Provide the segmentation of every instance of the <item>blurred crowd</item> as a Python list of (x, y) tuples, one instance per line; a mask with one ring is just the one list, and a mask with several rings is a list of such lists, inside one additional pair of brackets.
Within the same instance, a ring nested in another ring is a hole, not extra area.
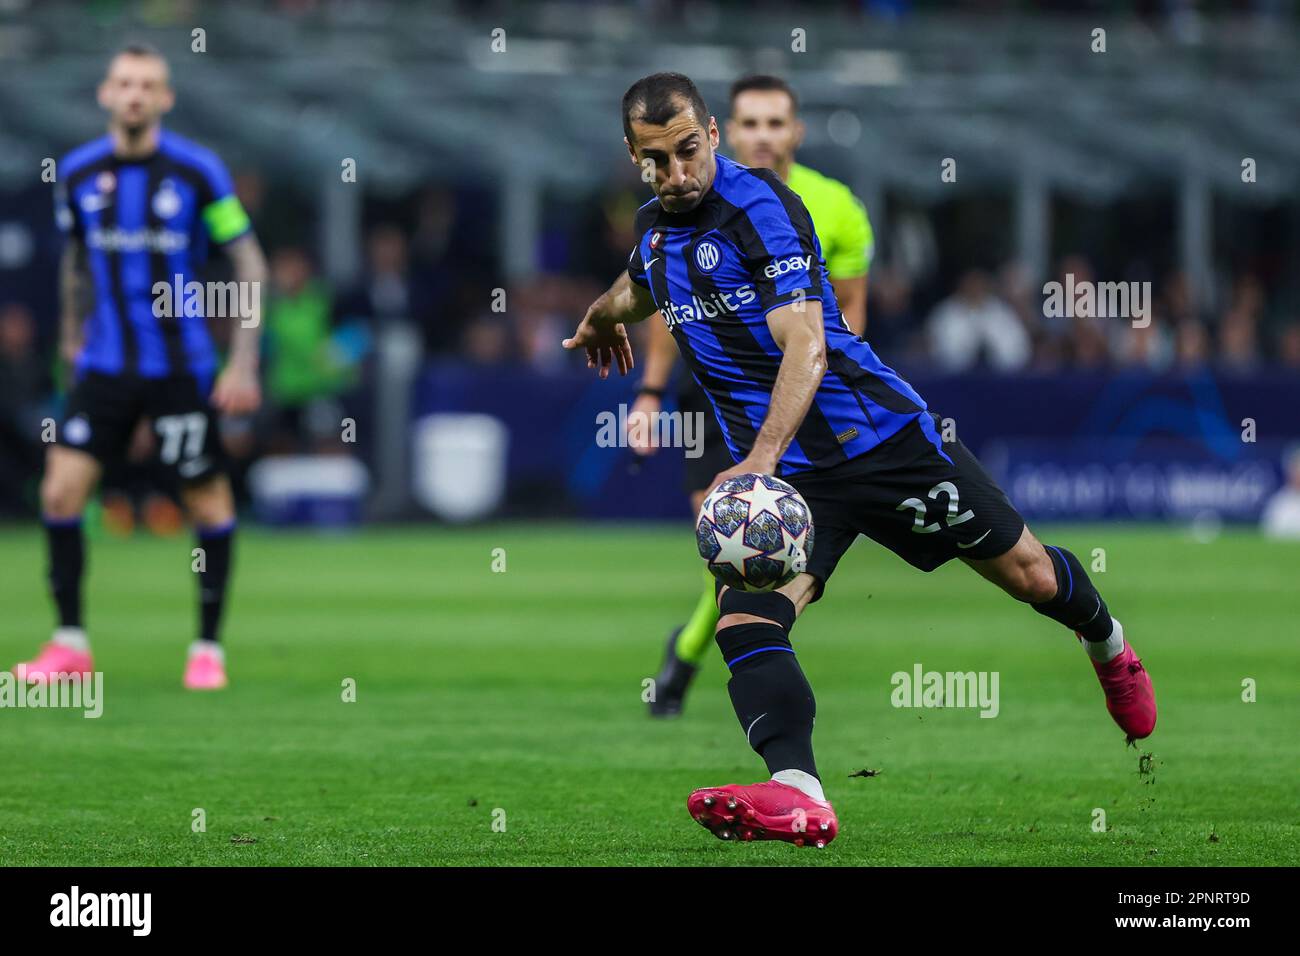
[[(589, 304), (624, 267), (633, 244), (632, 217), (645, 197), (641, 183), (622, 179), (594, 198), (547, 197), (534, 275), (514, 282), (501, 275), (490, 189), (430, 187), (397, 200), (366, 202), (359, 269), (350, 281), (330, 281), (312, 239), (317, 220), (310, 201), (276, 189), (259, 174), (246, 171), (236, 176), (237, 191), (253, 219), (270, 261), (270, 287), (264, 294), (263, 377), (266, 407), (253, 421), (231, 423), (225, 438), (239, 477), (246, 465), (266, 453), (366, 453), (364, 442), (343, 449), (338, 421), (362, 414), (372, 383), (375, 345), (388, 326), (402, 326), (426, 358), (579, 374), (583, 360), (558, 347)], [(1029, 371), (1144, 369), (1155, 373), (1207, 367), (1240, 373), (1270, 367), (1300, 371), (1300, 316), (1289, 310), (1287, 288), (1248, 269), (1224, 272), (1205, 295), (1177, 268), (1153, 279), (1135, 251), (1132, 268), (1100, 277), (1088, 253), (1065, 254), (1052, 264), (1052, 278), (1075, 283), (1138, 279), (1151, 282), (1150, 300), (1137, 322), (1125, 318), (1049, 317), (1042, 289), (1015, 260), (987, 267), (986, 249), (949, 248), (918, 255), (915, 248), (938, 247), (943, 239), (932, 234), (918, 243), (901, 216), (899, 227), (880, 229), (868, 283), (868, 339), (887, 362), (907, 370), (998, 373)], [(0, 482), (0, 510), (28, 498), (42, 451), (41, 422), (57, 416), (65, 373), (57, 359), (56, 238), (44, 203), (25, 203), (23, 219), (0, 225)], [(126, 487), (153, 479), (128, 468), (105, 482)], [(133, 460), (148, 461), (152, 436), (146, 426), (138, 437)], [(229, 326), (213, 323), (218, 343), (228, 342)], [(1104, 249), (1111, 263), (1124, 250)], [(217, 260), (211, 278), (224, 278)]]
[[(1083, 252), (1061, 255), (1047, 279), (1073, 288), (1116, 281), (1144, 283), (1143, 305), (1124, 317), (1051, 317), (1042, 283), (1031, 281), (1024, 266), (1012, 259), (991, 267), (940, 269), (938, 251), (920, 255), (891, 248), (888, 232), (879, 238), (868, 281), (868, 339), (886, 360), (917, 369), (1000, 372), (1138, 368), (1154, 372), (1205, 367), (1241, 372), (1271, 366), (1300, 370), (1300, 312), (1289, 305), (1294, 289), (1277, 282), (1271, 294), (1263, 276), (1246, 267), (1216, 275), (1205, 293), (1181, 270), (1171, 267), (1158, 277), (1139, 255), (1118, 275), (1102, 275)], [(510, 282), (493, 275), (482, 259), (449, 269), (442, 265), (415, 267), (402, 232), (392, 225), (380, 227), (370, 238), (369, 273), (411, 291), (406, 297), (430, 354), (449, 354), (478, 364), (517, 363), (541, 369), (557, 368), (572, 360), (555, 346), (624, 265), (636, 238), (631, 227), (635, 210), (645, 198), (640, 190), (615, 187), (577, 216), (567, 202), (557, 203), (543, 232), (538, 258), (543, 267), (526, 281)], [(439, 236), (455, 232), (458, 215), (449, 211), (438, 218)], [(446, 241), (430, 243), (426, 234), (422, 249), (449, 249)], [(942, 256), (958, 264), (966, 257), (958, 248)], [(985, 250), (969, 249), (969, 261), (984, 262)], [(917, 245), (907, 235), (894, 246)]]
[[(1300, 370), (1300, 319), (1269, 314), (1261, 279), (1249, 272), (1232, 276), (1223, 307), (1217, 310), (1200, 302), (1186, 273), (1174, 269), (1158, 282), (1149, 281), (1150, 302), (1123, 317), (1084, 315), (1052, 317), (1044, 309), (1043, 288), (1030, 285), (1018, 263), (1010, 262), (995, 272), (972, 268), (958, 276), (953, 291), (918, 321), (908, 306), (905, 278), (897, 289), (887, 266), (877, 279), (868, 337), (883, 347), (887, 339), (896, 354), (952, 372), (983, 368), (1003, 372), (1073, 369), (1142, 369), (1155, 372), (1211, 366), (1223, 371), (1244, 372), (1273, 365)], [(1061, 260), (1052, 279), (1063, 287), (1102, 282), (1085, 255), (1069, 255)]]

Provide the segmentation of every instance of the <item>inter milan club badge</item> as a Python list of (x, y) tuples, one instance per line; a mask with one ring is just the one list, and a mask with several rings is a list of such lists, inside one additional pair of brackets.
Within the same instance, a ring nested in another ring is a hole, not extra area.
[(662, 232), (656, 231), (651, 235), (650, 242), (650, 250), (657, 250), (662, 240)]
[(168, 219), (176, 215), (181, 206), (181, 197), (170, 180), (164, 180), (160, 185), (152, 200), (152, 207), (155, 214), (162, 219)]
[(95, 183), (97, 191), (102, 194), (106, 194), (112, 192), (115, 188), (116, 182), (114, 174), (110, 171), (105, 170), (99, 173), (96, 178)]
[(720, 252), (717, 244), (709, 240), (703, 240), (696, 245), (694, 253), (695, 263), (701, 272), (707, 274), (712, 272), (718, 267), (720, 260)]

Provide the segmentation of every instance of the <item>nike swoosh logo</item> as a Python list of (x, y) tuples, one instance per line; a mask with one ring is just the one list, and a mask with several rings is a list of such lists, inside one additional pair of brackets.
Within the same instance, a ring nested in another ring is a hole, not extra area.
[(179, 465), (177, 470), (182, 477), (191, 477), (200, 473), (200, 472), (209, 465), (208, 458), (205, 457), (184, 462)]
[(969, 543), (957, 543), (957, 547), (960, 549), (968, 549), (977, 545), (982, 541), (990, 534), (992, 529), (990, 528), (983, 533), (979, 538)]
[(656, 257), (645, 263), (645, 268), (648, 270), (655, 262), (659, 261), (660, 257)]
[(750, 733), (759, 720), (766, 716), (766, 712), (758, 716), (749, 726), (746, 731), (747, 744), (750, 740)]

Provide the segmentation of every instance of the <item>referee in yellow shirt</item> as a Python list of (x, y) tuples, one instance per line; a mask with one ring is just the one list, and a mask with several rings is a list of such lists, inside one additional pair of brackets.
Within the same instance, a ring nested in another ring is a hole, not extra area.
[[(730, 116), (725, 125), (727, 143), (737, 161), (747, 166), (770, 168), (802, 199), (812, 218), (840, 310), (849, 329), (862, 336), (866, 325), (867, 274), (875, 240), (865, 208), (846, 185), (794, 161), (794, 155), (804, 136), (804, 126), (797, 114), (797, 96), (783, 78), (756, 74), (739, 80), (730, 89)], [(671, 632), (649, 706), (652, 717), (671, 717), (681, 713), (687, 689), (712, 638), (718, 615), (712, 576), (705, 571), (706, 585), (687, 624)], [(703, 455), (685, 460), (693, 515), (698, 513), (713, 476), (733, 465), (709, 401), (689, 375), (680, 376), (678, 407), (685, 414), (701, 412), (705, 423)], [(676, 343), (664, 322), (650, 320), (641, 387), (631, 413), (659, 413), (677, 357)], [(633, 445), (636, 454), (653, 454), (654, 447)]]

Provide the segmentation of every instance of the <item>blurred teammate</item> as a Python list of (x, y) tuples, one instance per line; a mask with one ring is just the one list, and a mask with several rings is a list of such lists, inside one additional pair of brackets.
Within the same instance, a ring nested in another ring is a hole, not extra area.
[(624, 324), (661, 311), (686, 362), (715, 408), (735, 464), (709, 484), (745, 473), (778, 474), (800, 491), (812, 510), (817, 535), (806, 572), (772, 592), (742, 592), (720, 586), (716, 641), (730, 670), (729, 694), (747, 742), (763, 759), (772, 778), (759, 783), (698, 789), (686, 801), (692, 817), (723, 839), (775, 839), (823, 847), (837, 834), (838, 821), (821, 785), (811, 745), (816, 703), (788, 637), (800, 611), (820, 596), (842, 554), (864, 533), (925, 572), (957, 557), (1016, 598), (1077, 634), (1103, 688), (1107, 709), (1130, 740), (1148, 736), (1155, 727), (1156, 709), (1151, 680), (1077, 558), (1064, 548), (1043, 546), (961, 441), (943, 442), (921, 397), (843, 325), (810, 216), (800, 199), (770, 170), (746, 168), (715, 154), (719, 132), (693, 82), (672, 72), (640, 79), (623, 96), (623, 128), (633, 162), (653, 162), (655, 198), (640, 209), (628, 269), (590, 308), (565, 348), (586, 350), (589, 365), (604, 379), (614, 365), (625, 375), (634, 363)]
[[(826, 269), (847, 326), (854, 334), (863, 335), (866, 323), (867, 273), (873, 249), (873, 233), (865, 208), (846, 185), (793, 161), (805, 129), (797, 114), (797, 98), (787, 83), (776, 76), (756, 75), (737, 80), (730, 90), (731, 115), (726, 124), (727, 142), (741, 165), (771, 169), (801, 198), (812, 218), (825, 260)], [(705, 570), (705, 587), (688, 622), (670, 634), (649, 710), (652, 717), (671, 717), (681, 713), (687, 690), (712, 639), (718, 615), (712, 576)], [(685, 459), (692, 518), (697, 515), (714, 475), (733, 464), (708, 400), (690, 373), (680, 376), (676, 403), (683, 414), (700, 414), (704, 422), (703, 455)], [(649, 330), (643, 376), (632, 414), (658, 415), (679, 352), (666, 325), (654, 321)], [(633, 444), (636, 454), (653, 455), (654, 445)]]
[[(48, 545), (49, 579), (59, 625), (35, 659), (14, 669), (29, 681), (94, 670), (82, 613), (82, 582), (85, 563), (81, 516), (107, 461), (121, 457), (140, 418), (152, 419), (162, 464), (175, 472), (201, 548), (198, 638), (190, 647), (183, 685), (192, 689), (215, 689), (227, 685), (219, 628), (227, 587), (235, 522), (234, 498), (224, 471), (216, 413), (247, 414), (258, 408), (258, 292), (265, 275), (265, 261), (224, 166), (212, 152), (161, 128), (161, 118), (174, 104), (167, 63), (153, 48), (131, 45), (112, 57), (97, 100), (109, 115), (108, 134), (73, 150), (57, 167), (56, 217), (67, 239), (60, 270), (61, 352), (75, 376), (56, 443), (49, 448), (40, 494)], [(221, 369), (200, 308), (184, 308), (185, 298), (162, 308), (156, 283), (175, 288), (194, 280), (210, 244), (220, 246), (232, 262), (235, 281), (250, 292), (251, 315), (223, 318), (237, 323), (227, 364)]]

